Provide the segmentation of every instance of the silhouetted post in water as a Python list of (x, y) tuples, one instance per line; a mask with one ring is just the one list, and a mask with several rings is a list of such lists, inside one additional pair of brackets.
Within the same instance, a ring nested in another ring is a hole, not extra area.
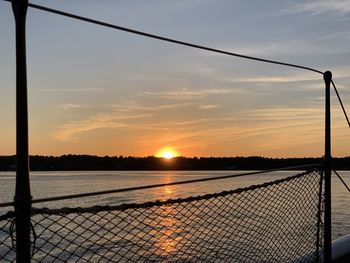
[(331, 215), (331, 174), (332, 170), (331, 149), (331, 119), (330, 96), (330, 87), (332, 79), (332, 75), (330, 71), (324, 72), (325, 90), (325, 168), (325, 209), (324, 228), (325, 226), (324, 235), (324, 262), (331, 262), (332, 252)]
[(17, 262), (30, 262), (31, 257), (30, 240), (30, 225), (31, 199), (29, 175), (28, 137), (28, 116), (27, 93), (26, 51), (26, 17), (28, 6), (28, 0), (13, 0), (12, 5), (16, 26), (16, 156), (17, 160), (16, 177), (16, 186), (14, 202), (15, 202), (16, 224), (16, 244)]

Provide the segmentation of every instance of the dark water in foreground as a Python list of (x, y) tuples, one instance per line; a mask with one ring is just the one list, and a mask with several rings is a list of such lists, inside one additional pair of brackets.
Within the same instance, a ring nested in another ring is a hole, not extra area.
[[(114, 189), (159, 183), (166, 183), (183, 180), (239, 173), (241, 171), (106, 171), (74, 172), (31, 172), (31, 185), (33, 198), (39, 198), (104, 190)], [(140, 203), (148, 201), (172, 199), (218, 192), (270, 181), (295, 174), (295, 171), (284, 171), (267, 174), (251, 176), (184, 185), (164, 187), (132, 192), (69, 200), (39, 204), (34, 205), (37, 207), (53, 207), (58, 208), (66, 206), (72, 206), (111, 205), (126, 203)], [(334, 175), (332, 188), (333, 194), (333, 238), (335, 239), (344, 235), (350, 234), (350, 194)], [(14, 193), (14, 188), (15, 176), (14, 172), (0, 172), (0, 202), (7, 202), (12, 200)], [(340, 172), (345, 181), (350, 185), (350, 171)]]

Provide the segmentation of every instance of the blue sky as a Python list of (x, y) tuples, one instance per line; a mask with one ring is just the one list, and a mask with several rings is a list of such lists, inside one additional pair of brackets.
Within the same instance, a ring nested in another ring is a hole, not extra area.
[[(30, 138), (30, 154), (60, 155), (66, 153), (84, 153), (102, 155), (152, 155), (164, 147), (171, 148), (186, 156), (217, 156), (260, 155), (277, 157), (310, 156), (323, 156), (323, 101), (324, 87), (322, 76), (310, 72), (254, 62), (174, 45), (113, 30), (30, 9), (28, 13), (27, 35)], [(31, 2), (136, 29), (234, 52), (313, 67), (322, 71), (331, 70), (346, 107), (350, 105), (350, 49), (350, 1), (231, 1), (197, 0), (166, 1), (162, 0), (140, 1), (55, 0)], [(13, 154), (15, 150), (15, 106), (14, 23), (10, 4), (0, 0), (0, 80), (0, 117), (1, 123), (0, 154)], [(338, 156), (349, 156), (350, 134), (335, 97), (333, 97), (333, 155)]]

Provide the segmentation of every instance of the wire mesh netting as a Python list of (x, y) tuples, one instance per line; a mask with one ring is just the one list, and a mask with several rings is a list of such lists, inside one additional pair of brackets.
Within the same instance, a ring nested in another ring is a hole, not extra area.
[[(183, 199), (114, 206), (96, 206), (87, 208), (33, 209), (32, 215), (33, 233), (33, 262), (318, 262), (322, 245), (323, 228), (322, 224), (323, 204), (322, 171), (310, 171), (272, 182), (228, 191)], [(11, 236), (11, 222), (14, 214), (9, 214), (0, 219), (0, 262), (15, 262), (15, 251)]]
[(15, 253), (16, 253), (15, 249), (13, 245), (13, 238), (12, 234), (13, 234), (12, 228), (14, 220), (14, 212), (10, 211), (10, 212), (0, 216), (0, 262), (13, 262), (15, 258)]

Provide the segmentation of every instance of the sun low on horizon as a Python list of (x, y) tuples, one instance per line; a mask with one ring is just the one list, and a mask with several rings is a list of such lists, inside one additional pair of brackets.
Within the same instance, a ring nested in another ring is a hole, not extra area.
[(159, 157), (167, 159), (171, 159), (175, 157), (179, 156), (179, 153), (173, 149), (171, 148), (163, 148), (157, 152), (156, 157)]

